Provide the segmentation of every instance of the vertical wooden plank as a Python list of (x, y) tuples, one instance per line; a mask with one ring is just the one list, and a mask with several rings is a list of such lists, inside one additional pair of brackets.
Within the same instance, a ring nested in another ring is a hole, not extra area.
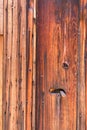
[(25, 130), (26, 124), (26, 1), (24, 0), (16, 1), (18, 0), (7, 0), (9, 1), (4, 1), (4, 56), (3, 65), (4, 63), (3, 72), (3, 130)]
[[(21, 64), (21, 75), (20, 80), (21, 78), (20, 82), (21, 86), (20, 85), (21, 94), (21, 98), (20, 96), (21, 100), (20, 99), (21, 103), (20, 101), (21, 104), (21, 110), (22, 110), (20, 114), (22, 116), (21, 121), (21, 126), (20, 130), (26, 130), (26, 70), (27, 72), (26, 67), (26, 44), (27, 46), (26, 39), (26, 28), (27, 30), (26, 25), (26, 0), (22, 0), (20, 1), (21, 13), (21, 21), (20, 25), (21, 23), (20, 30), (20, 50)], [(21, 118), (17, 119), (20, 120), (20, 119)]]
[[(77, 76), (77, 70), (78, 66), (77, 62), (78, 56), (78, 33), (79, 25), (78, 27), (79, 19), (79, 1), (77, 0), (69, 0), (71, 1), (65, 0), (67, 1), (63, 0), (62, 1), (58, 0), (57, 1), (53, 0), (47, 0), (49, 1), (44, 0), (40, 1), (38, 0), (37, 3), (37, 54), (36, 77), (37, 81), (36, 96), (36, 129), (41, 130), (47, 130), (45, 129), (54, 130), (76, 130), (76, 110), (77, 104), (76, 106), (77, 92), (77, 85), (78, 81)], [(53, 95), (48, 91), (52, 89), (57, 89), (60, 88), (64, 91), (65, 91), (66, 95), (65, 97), (62, 97), (61, 93), (59, 94), (53, 94)]]
[(79, 44), (78, 48), (79, 54), (79, 62), (78, 60), (79, 66), (78, 81), (78, 119), (77, 117), (78, 122), (77, 129), (81, 130), (85, 130), (86, 128), (86, 118), (85, 113), (86, 115), (85, 111), (86, 113), (86, 106), (85, 102), (86, 104), (85, 100), (86, 102), (86, 97), (85, 92), (86, 94), (85, 83), (85, 50), (86, 34), (86, 11), (87, 13), (86, 8), (87, 1), (85, 0), (81, 0), (80, 3), (80, 18), (79, 33)]
[(35, 100), (36, 86), (36, 0), (34, 0), (34, 13), (33, 26), (33, 87), (32, 85), (33, 89), (33, 95), (32, 93), (33, 97), (33, 101), (32, 112), (32, 130), (35, 130)]
[[(8, 101), (10, 100), (10, 112), (11, 110), (10, 114), (11, 112), (9, 124), (9, 129), (12, 130), (10, 129), (16, 130), (17, 128), (17, 115), (16, 117), (17, 109), (17, 85), (16, 81), (17, 75), (17, 70), (16, 72), (17, 68), (17, 64), (16, 66), (17, 62), (17, 55), (16, 57), (17, 53), (17, 26), (18, 28), (17, 23), (17, 0), (15, 0), (11, 2), (13, 3), (11, 5), (10, 3), (10, 8), (12, 5), (12, 37), (11, 50), (12, 48), (11, 52), (12, 51), (11, 55), (12, 59), (11, 64), (11, 85), (12, 83), (10, 94), (10, 99), (8, 99)], [(8, 38), (9, 40), (9, 36), (8, 34)], [(8, 51), (9, 53), (9, 49), (7, 49)], [(10, 74), (9, 71), (8, 74)], [(9, 16), (8, 18), (9, 21)], [(7, 117), (8, 119), (8, 114)], [(9, 11), (8, 14), (9, 15)], [(8, 123), (7, 124), (8, 126)]]
[(18, 24), (17, 29), (18, 27), (17, 37), (18, 35), (17, 41), (18, 45), (17, 43), (17, 58), (18, 56), (17, 61), (17, 80), (16, 78), (17, 84), (17, 110), (18, 108), (17, 113), (17, 129), (19, 130), (23, 129), (24, 130), (26, 129), (26, 2), (25, 0), (21, 0), (17, 2), (18, 4), (17, 3), (18, 15), (17, 13)]
[(3, 51), (3, 36), (0, 35), (0, 130), (2, 130), (2, 65)]
[(26, 125), (27, 129), (26, 127), (27, 130), (32, 130), (32, 100), (33, 102), (32, 95), (32, 91), (33, 91), (32, 87), (33, 83), (32, 85), (33, 76), (32, 78), (33, 74), (33, 36), (32, 38), (33, 32), (33, 10), (34, 12), (33, 5), (34, 7), (33, 2), (33, 0), (30, 0), (28, 4), (29, 4), (28, 9), (28, 46), (29, 44), (28, 48), (29, 46), (28, 51), (28, 79), (27, 94), (27, 127)]
[(35, 84), (36, 80), (36, 0), (31, 0), (29, 1), (28, 12), (28, 44), (29, 42), (28, 46), (29, 44), (28, 53), (28, 86), (27, 91), (28, 89), (27, 94), (27, 129), (29, 130), (33, 129), (31, 130), (35, 130), (35, 94), (36, 82)]
[(4, 34), (3, 33), (3, 0), (0, 0), (0, 35)]
[[(85, 82), (86, 88), (85, 89), (86, 99), (85, 104), (86, 102), (85, 106), (86, 104), (86, 115), (85, 113), (86, 117), (86, 130), (87, 130), (87, 24), (86, 25), (86, 34), (85, 47), (85, 75), (86, 73), (85, 78), (86, 81)], [(86, 23), (87, 23), (87, 19), (86, 18)]]
[(2, 110), (3, 116), (2, 115), (3, 120), (2, 118), (3, 124), (3, 125), (2, 129), (5, 130), (6, 128), (6, 93), (5, 89), (6, 83), (6, 57), (7, 47), (7, 43), (6, 45), (7, 41), (7, 27), (8, 23), (5, 22), (8, 21), (7, 19), (8, 15), (7, 12), (8, 6), (7, 5), (7, 1), (8, 0), (4, 1), (4, 38), (3, 51), (3, 59), (4, 57), (3, 64), (3, 86), (2, 97), (3, 105), (2, 103), (2, 108), (3, 112)]
[[(4, 83), (3, 81), (3, 87), (4, 85), (3, 90), (4, 94), (3, 95), (5, 100), (3, 101), (3, 105), (5, 109), (3, 109), (4, 111), (3, 119), (4, 118), (3, 122), (4, 126), (3, 124), (3, 129), (9, 129), (9, 118), (11, 113), (10, 112), (10, 99), (9, 101), (10, 96), (11, 80), (11, 76), (10, 78), (11, 74), (11, 52), (12, 36), (12, 14), (11, 7), (12, 1), (10, 0), (6, 1), (4, 1), (4, 20), (7, 20), (5, 21), (4, 22), (4, 49), (3, 47), (4, 51), (4, 69), (3, 74), (4, 72), (3, 76), (4, 80), (3, 78)], [(8, 37), (9, 35), (9, 39)]]
[(80, 3), (80, 44), (79, 49), (80, 47), (80, 51), (79, 56), (80, 54), (79, 61), (80, 59), (79, 66), (80, 66), (79, 79), (80, 80), (79, 83), (80, 83), (79, 86), (79, 96), (78, 109), (79, 107), (78, 112), (78, 127), (79, 125), (78, 129), (85, 130), (85, 129), (87, 130), (87, 24), (86, 26), (87, 22), (87, 0), (81, 0)]
[[(86, 30), (85, 34), (86, 32), (85, 37), (85, 75), (86, 73), (85, 78), (86, 81), (85, 82), (86, 88), (85, 87), (86, 100), (85, 101), (86, 105), (85, 103), (86, 107), (86, 114), (85, 112), (86, 118), (86, 130), (87, 130), (87, 9), (85, 7), (85, 30), (86, 28), (85, 32)], [(87, 3), (86, 4), (87, 6)]]

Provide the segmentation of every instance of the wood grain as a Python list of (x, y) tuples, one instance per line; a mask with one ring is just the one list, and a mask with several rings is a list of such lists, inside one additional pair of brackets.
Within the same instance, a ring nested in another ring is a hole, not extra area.
[(79, 13), (80, 17), (79, 30), (79, 44), (78, 49), (79, 53), (78, 56), (79, 54), (78, 61), (79, 68), (78, 79), (78, 104), (77, 111), (78, 109), (78, 114), (77, 121), (78, 119), (77, 129), (82, 130), (83, 130), (87, 129), (87, 113), (86, 115), (87, 109), (86, 111), (87, 107), (87, 102), (86, 104), (87, 96), (87, 91), (86, 93), (87, 86), (86, 88), (87, 84), (87, 80), (86, 76), (87, 77), (85, 60), (86, 52), (86, 40), (87, 42), (86, 38), (87, 40), (86, 34), (87, 36), (86, 27), (87, 11), (86, 7), (87, 5), (87, 1), (85, 0), (81, 0), (80, 3), (80, 15)]
[(36, 88), (36, 0), (34, 0), (34, 14), (33, 27), (33, 87), (32, 85), (33, 89), (33, 94), (32, 92), (33, 99), (32, 112), (32, 130), (35, 130), (35, 115), (36, 117), (35, 110), (35, 102)]
[[(78, 64), (77, 60), (78, 58), (78, 31), (79, 25), (78, 27), (79, 17), (79, 1), (77, 0), (69, 0), (71, 1), (65, 0), (67, 1), (63, 0), (62, 1), (58, 0), (54, 0), (48, 1), (44, 0), (40, 1), (38, 0), (37, 3), (37, 46), (36, 71), (37, 78), (36, 97), (36, 129), (41, 130), (76, 130), (76, 117), (77, 107), (76, 103), (77, 95), (77, 90), (78, 76), (77, 78)], [(65, 90), (66, 92), (66, 97), (64, 98), (59, 95), (61, 94), (50, 94), (49, 91), (50, 88), (61, 88)], [(66, 66), (68, 66), (67, 70)]]
[[(0, 76), (0, 130), (87, 130), (87, 0), (26, 0), (4, 0), (4, 14), (3, 13), (3, 1), (0, 0), (0, 59), (0, 69), (1, 67)], [(58, 90), (58, 88), (67, 94), (63, 97), (60, 92), (52, 94), (49, 90), (52, 89)], [(4, 44), (1, 36), (4, 32)], [(2, 80), (2, 72), (3, 74), (3, 83)], [(2, 52), (3, 54), (3, 62), (2, 59)], [(3, 29), (3, 22), (4, 24), (4, 30)], [(4, 17), (4, 23), (3, 20), (3, 15)]]
[(0, 36), (0, 130), (2, 130), (2, 86), (3, 88), (2, 83), (2, 77), (3, 71), (2, 70), (2, 66), (3, 52), (3, 36)]
[(4, 41), (3, 50), (4, 50), (3, 54), (4, 58), (3, 63), (3, 130), (25, 130), (26, 124), (26, 1), (24, 0), (18, 0), (20, 1), (14, 0), (15, 1), (10, 0), (6, 1), (4, 1)]
[(30, 2), (29, 0), (28, 15), (28, 70), (27, 68), (28, 72), (28, 78), (27, 82), (28, 80), (27, 93), (27, 127), (26, 125), (27, 129), (26, 127), (27, 130), (32, 130), (32, 106), (33, 98), (32, 100), (33, 96), (32, 94), (33, 88), (32, 89), (33, 85), (32, 83), (34, 82), (32, 82), (33, 78), (32, 75), (33, 77), (33, 36), (32, 38), (33, 32), (33, 15), (34, 11), (33, 6), (33, 0), (31, 0)]
[(3, 0), (0, 0), (0, 35), (4, 34), (3, 33)]
[[(79, 104), (79, 114), (80, 112), (79, 119), (80, 128), (81, 130), (85, 130), (85, 129), (87, 130), (87, 4), (87, 0), (82, 1), (84, 0), (82, 0), (80, 4), (81, 9), (80, 14), (81, 18), (80, 16), (80, 30), (81, 36), (81, 40), (80, 47), (81, 45), (80, 49), (81, 48), (80, 52), (81, 50), (80, 57), (81, 55), (81, 59), (84, 59), (80, 61), (83, 61), (79, 64), (81, 65), (80, 68), (80, 72), (82, 80), (81, 81), (82, 83), (80, 87), (81, 90), (79, 90), (83, 92), (81, 92), (82, 96), (81, 94), (82, 99), (80, 98), (81, 107)], [(82, 49), (83, 51), (82, 50), (81, 52)]]
[[(85, 39), (86, 37), (85, 41), (86, 45), (85, 43), (85, 75), (86, 73), (85, 78), (85, 84), (86, 86), (85, 91), (86, 97), (85, 104), (86, 102), (85, 107), (87, 108), (87, 24), (86, 27), (86, 35)], [(86, 114), (85, 112), (86, 118), (86, 130), (87, 130), (87, 109), (86, 110)], [(87, 23), (87, 18), (86, 21)]]

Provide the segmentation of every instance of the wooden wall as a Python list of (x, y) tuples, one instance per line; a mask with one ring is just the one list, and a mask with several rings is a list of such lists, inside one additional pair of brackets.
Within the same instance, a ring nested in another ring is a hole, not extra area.
[[(3, 12), (3, 0), (0, 0), (0, 63), (0, 130), (87, 130), (87, 67), (87, 6), (87, 0), (24, 0), (4, 0), (4, 15)], [(52, 90), (56, 90), (57, 94), (52, 94)], [(36, 4), (37, 5), (37, 21), (36, 19)], [(36, 32), (37, 34), (37, 46), (36, 43)], [(3, 32), (4, 34), (4, 44), (3, 41)], [(4, 32), (3, 29), (3, 22), (4, 24)], [(62, 90), (63, 95), (60, 94)], [(3, 20), (3, 14), (4, 16), (4, 23)], [(3, 74), (3, 80), (1, 79)], [(38, 22), (36, 26), (36, 21)], [(3, 61), (1, 60), (3, 56)]]

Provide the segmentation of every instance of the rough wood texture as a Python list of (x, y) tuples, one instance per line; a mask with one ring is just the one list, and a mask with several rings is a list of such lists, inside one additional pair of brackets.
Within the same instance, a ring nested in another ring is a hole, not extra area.
[(33, 94), (32, 92), (33, 96), (33, 101), (32, 114), (32, 130), (35, 130), (35, 114), (36, 116), (35, 111), (35, 101), (36, 87), (36, 0), (34, 0), (34, 15), (33, 28)]
[[(78, 61), (77, 63), (78, 55), (78, 44), (79, 14), (79, 1), (77, 0), (61, 0), (63, 1), (57, 0), (41, 0), (43, 1), (38, 0), (37, 3), (37, 60), (37, 64), (36, 73), (37, 77), (36, 98), (36, 130), (76, 130), (76, 112), (77, 104), (76, 106), (77, 92), (77, 88), (78, 78), (77, 74), (78, 68)], [(52, 95), (49, 91), (50, 88), (61, 88), (66, 92), (66, 96), (64, 97), (61, 96), (60, 93)]]
[(4, 34), (3, 33), (3, 0), (0, 0), (0, 35)]
[(3, 74), (2, 70), (2, 66), (3, 52), (3, 36), (0, 36), (0, 130), (2, 130), (2, 74)]
[[(0, 130), (18, 130), (87, 130), (87, 0), (26, 0), (4, 0), (4, 35), (3, 56), (3, 67), (2, 64), (2, 36), (0, 36), (0, 75), (0, 108), (2, 107), (0, 110)], [(2, 0), (0, 0), (0, 35), (3, 34), (2, 14), (3, 14), (2, 8), (3, 8)], [(3, 93), (2, 90), (2, 70), (3, 72)], [(36, 13), (37, 15), (37, 25), (36, 22)], [(54, 89), (55, 94), (52, 94)], [(37, 6), (37, 13), (36, 10), (36, 4)], [(36, 39), (36, 33), (37, 34), (37, 41)], [(3, 107), (2, 105), (2, 99), (3, 101)], [(2, 124), (2, 119), (3, 121), (3, 127)], [(36, 46), (36, 41), (38, 42)]]
[(87, 112), (86, 108), (87, 110), (87, 91), (86, 93), (87, 89), (86, 91), (87, 87), (87, 77), (86, 79), (87, 75), (85, 62), (85, 57), (86, 55), (85, 50), (87, 39), (86, 34), (87, 36), (86, 32), (87, 34), (86, 30), (87, 32), (86, 28), (87, 20), (87, 0), (81, 0), (79, 4), (80, 5), (79, 20), (80, 20), (79, 25), (79, 31), (78, 35), (79, 33), (78, 37), (79, 41), (78, 50), (78, 63), (79, 67), (77, 68), (79, 68), (78, 75), (78, 103), (77, 110), (78, 114), (77, 119), (78, 123), (77, 124), (77, 129), (80, 130), (87, 130), (87, 115), (86, 110)]
[(28, 82), (27, 87), (27, 112), (26, 116), (27, 118), (27, 122), (26, 129), (29, 130), (35, 130), (35, 97), (36, 81), (36, 0), (29, 0), (27, 6), (28, 4), (28, 27), (27, 34), (27, 38), (28, 42), (27, 40), (28, 45), (27, 54), (28, 59), (27, 70), (28, 70), (27, 75), (28, 77), (27, 82), (28, 80), (27, 84)]
[(33, 36), (32, 38), (33, 34), (33, 14), (34, 10), (33, 5), (33, 0), (30, 0), (28, 4), (29, 4), (28, 7), (28, 35), (27, 33), (28, 37), (28, 70), (27, 75), (28, 73), (28, 78), (27, 82), (28, 80), (27, 91), (27, 115), (26, 113), (27, 119), (27, 123), (26, 128), (27, 126), (26, 130), (32, 130), (32, 101), (33, 101), (32, 97), (32, 93), (33, 89), (31, 88), (33, 87), (32, 84), (33, 86), (32, 82), (33, 68)]
[(3, 48), (4, 50), (3, 71), (3, 130), (25, 130), (26, 125), (26, 0), (5, 0), (4, 3), (4, 44)]

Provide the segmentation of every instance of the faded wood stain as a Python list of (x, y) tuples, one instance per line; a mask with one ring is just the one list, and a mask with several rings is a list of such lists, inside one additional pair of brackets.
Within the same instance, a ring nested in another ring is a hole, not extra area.
[[(76, 115), (77, 107), (76, 103), (77, 95), (77, 88), (78, 78), (75, 74), (77, 73), (78, 69), (78, 61), (77, 63), (78, 55), (78, 34), (79, 24), (78, 26), (79, 18), (79, 1), (75, 0), (65, 1), (66, 0), (59, 1), (61, 0), (55, 0), (49, 1), (43, 0), (41, 1), (37, 1), (37, 59), (36, 57), (37, 65), (36, 72), (37, 78), (36, 76), (37, 81), (36, 96), (36, 129), (41, 130), (76, 130)], [(60, 88), (66, 92), (66, 96), (64, 98), (58, 94), (53, 94), (53, 95), (49, 93), (50, 88), (54, 88), (54, 90), (58, 90), (58, 88)], [(42, 107), (43, 98), (41, 96), (44, 91), (44, 106)], [(46, 58), (43, 58), (45, 54)]]
[(3, 61), (3, 130), (25, 130), (26, 124), (25, 126), (26, 120), (26, 1), (24, 0), (18, 0), (20, 1), (14, 0), (5, 0), (4, 3), (4, 40), (3, 51), (4, 49), (3, 56), (4, 60)]
[[(2, 22), (3, 6), (0, 10), (0, 34), (2, 35), (4, 31), (3, 57), (3, 88), (2, 99), (3, 103), (2, 110), (2, 115), (0, 110), (0, 116), (2, 116), (2, 130), (87, 130), (87, 24), (87, 0), (24, 0), (4, 0), (4, 23)], [(2, 5), (2, 0), (0, 2), (0, 8)], [(3, 29), (3, 23), (5, 24)]]

